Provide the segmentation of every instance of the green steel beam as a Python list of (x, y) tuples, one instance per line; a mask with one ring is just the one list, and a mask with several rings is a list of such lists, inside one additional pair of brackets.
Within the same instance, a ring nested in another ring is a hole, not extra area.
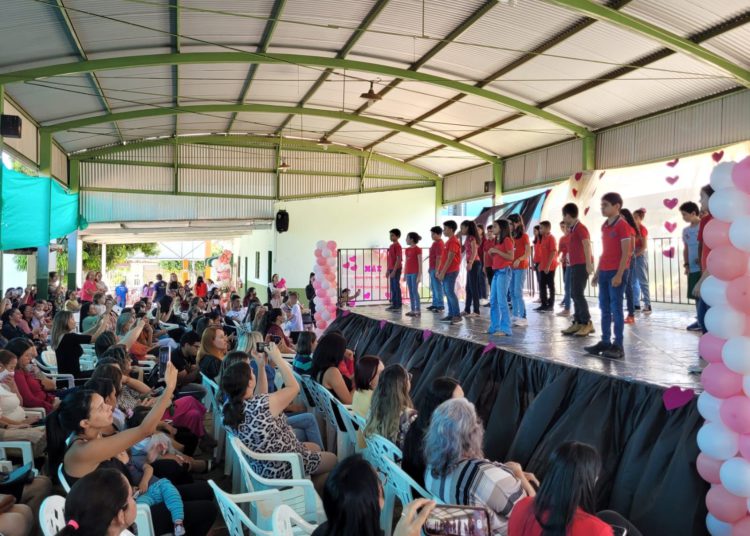
[(675, 52), (680, 52), (725, 71), (746, 87), (750, 87), (750, 71), (735, 63), (699, 45), (692, 41), (636, 17), (587, 0), (544, 0), (548, 2), (581, 13), (598, 20), (602, 20), (642, 35), (657, 41)]
[(494, 162), (497, 157), (470, 146), (426, 131), (371, 117), (333, 110), (286, 106), (259, 104), (210, 104), (202, 105), (181, 106), (176, 108), (152, 108), (101, 115), (43, 126), (39, 131), (52, 133), (87, 127), (111, 122), (188, 113), (219, 113), (232, 112), (255, 113), (277, 113), (307, 115), (352, 121), (381, 127), (396, 130), (448, 146), (490, 162)]
[[(373, 152), (335, 144), (323, 147), (314, 141), (290, 138), (283, 138), (284, 147), (299, 151), (336, 153), (368, 158), (373, 161), (379, 161), (418, 175), (419, 177), (400, 176), (388, 177), (384, 176), (379, 178), (389, 178), (440, 181), (441, 177), (434, 173), (413, 165), (405, 163), (400, 160)], [(177, 138), (177, 144), (195, 144), (238, 147), (273, 148), (278, 143), (279, 137), (249, 136), (182, 136)], [(96, 159), (104, 156), (115, 155), (129, 150), (166, 145), (172, 143), (172, 138), (164, 138), (157, 140), (150, 140), (130, 142), (126, 145), (117, 145), (80, 152), (70, 156), (70, 162), (86, 161), (93, 162), (101, 161)], [(134, 162), (127, 160), (106, 159), (111, 163), (125, 164)], [(251, 168), (243, 168), (244, 171), (251, 171)]]
[(179, 145), (177, 142), (177, 137), (175, 136), (173, 143), (173, 161), (172, 165), (173, 169), (173, 190), (176, 195), (179, 191)]
[[(181, 17), (180, 0), (170, 0), (170, 23), (172, 31), (172, 52), (178, 55), (181, 51)], [(173, 77), (173, 91), (174, 99), (173, 106), (180, 106), (179, 88), (180, 90), (179, 71), (179, 65), (172, 65)], [(178, 116), (174, 117), (174, 130), (176, 136), (178, 133)]]
[(592, 170), (596, 169), (596, 134), (590, 135), (582, 139), (583, 153), (583, 170)]
[[(54, 0), (57, 12), (63, 23), (68, 38), (76, 50), (77, 54), (83, 61), (87, 61), (88, 57), (82, 45), (73, 25), (66, 8), (62, 0)], [(104, 109), (108, 113), (112, 113), (111, 108), (105, 96), (95, 72), (88, 73), (90, 81)], [(113, 124), (120, 142), (124, 139), (122, 134), (117, 124)]]
[[(259, 45), (256, 52), (261, 53), (266, 53), (269, 46), (278, 21), (285, 6), (286, 0), (275, 0), (270, 16), (267, 22)], [(238, 99), (236, 103), (241, 104), (245, 103), (254, 78), (258, 68), (258, 64), (252, 64), (249, 69)], [(230, 119), (226, 131), (230, 132), (238, 114), (234, 113)]]
[[(325, 197), (334, 197), (363, 194), (383, 192), (429, 188), (434, 187), (431, 183), (430, 185), (409, 185), (390, 187), (375, 188), (367, 189), (361, 192), (358, 189), (339, 192), (308, 194), (303, 194), (288, 196), (284, 196), (279, 199), (281, 201), (293, 200), (314, 199)], [(443, 183), (436, 183), (435, 187), (436, 187)]]
[(155, 190), (143, 190), (129, 189), (111, 188), (89, 187), (82, 187), (79, 191), (90, 192), (121, 193), (132, 194), (162, 195), (173, 196), (222, 198), (239, 199), (275, 200), (277, 199), (272, 196), (266, 196), (231, 194), (211, 193), (211, 194), (181, 191), (176, 193), (172, 191)]
[(71, 193), (75, 193), (79, 192), (80, 188), (80, 168), (79, 161), (72, 158), (68, 160), (68, 176), (68, 188)]
[(52, 153), (52, 133), (40, 131), (39, 134), (39, 175), (51, 177)]
[(505, 164), (503, 160), (499, 160), (492, 165), (494, 187), (493, 196), (493, 200), (497, 203), (500, 199), (503, 191), (504, 183), (504, 170)]
[(426, 73), (363, 61), (293, 54), (261, 54), (249, 52), (196, 52), (176, 54), (153, 54), (149, 55), (116, 57), (53, 65), (0, 74), (0, 84), (7, 84), (69, 74), (128, 68), (178, 64), (249, 63), (276, 64), (281, 63), (307, 66), (330, 67), (336, 69), (346, 69), (417, 81), (459, 91), (492, 101), (517, 110), (522, 113), (548, 121), (570, 131), (581, 138), (589, 134), (589, 130), (560, 116), (506, 95), (447, 78)]
[[(472, 25), (498, 4), (498, 0), (487, 0), (486, 2), (460, 23), (449, 33), (421, 57), (409, 66), (408, 70), (412, 71), (416, 71), (422, 67), (431, 59), (448, 46)], [(378, 92), (379, 96), (383, 97), (400, 84), (404, 80), (401, 78), (394, 78), (388, 85)], [(344, 121), (327, 132), (326, 136), (330, 136), (342, 128), (348, 122)], [(364, 102), (354, 113), (360, 114), (371, 106), (371, 102)]]
[[(363, 34), (386, 6), (390, 0), (378, 0), (373, 6), (363, 20), (352, 34), (339, 52), (337, 54), (335, 58), (344, 59), (355, 45)], [(298, 103), (298, 106), (304, 106), (317, 91), (333, 72), (333, 68), (326, 68)], [(289, 115), (277, 129), (276, 133), (281, 134), (283, 130), (289, 123), (293, 116)]]
[(280, 194), (281, 180), (280, 175), (281, 173), (280, 166), (282, 162), (281, 154), (283, 139), (283, 137), (279, 136), (279, 141), (275, 148), (275, 163), (276, 167), (275, 174), (275, 186), (274, 190), (276, 200), (280, 199), (281, 195)]

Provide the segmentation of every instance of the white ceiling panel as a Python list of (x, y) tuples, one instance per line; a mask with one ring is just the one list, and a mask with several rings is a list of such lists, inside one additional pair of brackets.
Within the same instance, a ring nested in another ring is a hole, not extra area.
[(707, 2), (703, 0), (633, 0), (624, 6), (621, 11), (639, 18), (683, 37), (699, 32), (747, 10), (748, 4), (746, 0), (723, 0), (712, 2)]
[(750, 69), (750, 55), (747, 48), (750, 47), (750, 24), (746, 24), (742, 26), (701, 43), (701, 46), (731, 60), (747, 69)]
[(368, 91), (370, 81), (380, 79), (375, 83), (374, 91), (378, 92), (390, 82), (393, 78), (357, 71), (347, 71), (345, 81), (342, 73), (333, 72), (323, 84), (308, 101), (309, 105), (323, 108), (342, 109), (349, 111), (354, 111), (367, 101), (359, 96)]
[(517, 113), (515, 109), (511, 109), (494, 102), (470, 95), (418, 123), (418, 127), (441, 132), (445, 135), (447, 134), (453, 137), (460, 137), (481, 127)]
[[(328, 131), (338, 124), (340, 120), (321, 117), (296, 115), (291, 120), (284, 130), (284, 135), (289, 136), (312, 139), (319, 139)], [(360, 124), (360, 126), (367, 127), (367, 125)]]
[(53, 138), (59, 143), (66, 153), (74, 152), (94, 147), (98, 147), (120, 142), (119, 138), (116, 133), (112, 124), (106, 125), (99, 125), (77, 131), (61, 132), (54, 134)]
[(537, 147), (557, 142), (571, 137), (570, 133), (543, 120), (529, 116), (525, 116), (507, 123), (490, 131), (471, 137), (467, 142), (474, 143), (499, 156), (507, 156)]
[(375, 150), (381, 153), (403, 160), (420, 153), (437, 145), (434, 141), (403, 133), (399, 133), (386, 141), (377, 145)]
[(367, 108), (367, 113), (396, 119), (403, 122), (407, 122), (421, 115), (439, 105), (456, 94), (455, 90), (415, 81), (403, 80), (400, 84), (383, 96), (382, 100), (376, 102)]
[(485, 163), (486, 161), (451, 148), (444, 148), (433, 153), (427, 156), (410, 161), (411, 164), (424, 168), (439, 174), (443, 175)]
[(13, 84), (8, 87), (8, 93), (41, 124), (75, 118), (79, 116), (105, 112), (104, 108), (95, 88), (88, 75), (80, 74), (41, 80), (31, 81), (25, 83)]
[(356, 123), (350, 122), (345, 125), (330, 137), (331, 141), (333, 141), (357, 147), (364, 147), (392, 131), (388, 129), (360, 123)]
[(173, 106), (173, 85), (172, 66), (158, 66), (156, 67), (149, 67), (103, 71), (98, 72), (97, 76), (104, 93), (108, 99), (110, 108), (114, 111), (130, 108), (142, 104), (169, 106)]
[(179, 66), (180, 85), (179, 92), (181, 105), (220, 104), (234, 104), (238, 101), (248, 69), (246, 65), (238, 63), (236, 64), (188, 64)]
[(178, 117), (178, 130), (181, 134), (200, 133), (208, 133), (224, 132), (232, 114), (230, 113), (212, 113), (201, 114), (183, 114)]
[(238, 113), (232, 128), (232, 132), (246, 133), (269, 134), (274, 133), (283, 120), (285, 116), (284, 114), (266, 113)]
[(269, 103), (289, 105), (296, 105), (321, 74), (321, 70), (314, 68), (306, 68), (295, 65), (281, 63), (283, 64), (260, 64), (255, 72), (253, 80), (246, 102), (251, 103)]
[[(254, 49), (258, 46), (273, 5), (273, 0), (180, 0), (180, 32), (183, 36), (181, 43), (187, 46), (204, 46), (203, 51), (219, 51), (226, 50), (223, 46), (248, 46)], [(216, 45), (209, 45), (206, 41)]]

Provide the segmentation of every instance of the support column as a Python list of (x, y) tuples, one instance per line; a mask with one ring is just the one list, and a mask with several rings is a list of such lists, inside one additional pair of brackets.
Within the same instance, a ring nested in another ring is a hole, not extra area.
[(38, 246), (36, 258), (37, 258), (36, 274), (37, 296), (43, 299), (46, 299), (48, 295), (49, 282), (50, 260), (49, 244)]
[(436, 225), (442, 225), (442, 218), (441, 214), (443, 207), (443, 181), (442, 179), (435, 182), (435, 221)]
[(583, 170), (592, 170), (596, 169), (596, 135), (593, 133), (582, 138), (583, 162)]
[(39, 129), (39, 174), (42, 176), (51, 177), (52, 153), (52, 133), (43, 129)]
[(106, 268), (107, 264), (107, 247), (105, 243), (101, 243), (101, 267), (102, 279), (106, 284), (107, 278)]
[(67, 235), (67, 242), (68, 262), (66, 282), (66, 286), (68, 290), (73, 290), (80, 288), (82, 280), (82, 242), (79, 238), (77, 230)]
[(503, 188), (504, 166), (504, 162), (502, 159), (498, 158), (492, 165), (494, 187), (493, 198), (493, 206), (498, 205), (501, 199), (502, 195)]

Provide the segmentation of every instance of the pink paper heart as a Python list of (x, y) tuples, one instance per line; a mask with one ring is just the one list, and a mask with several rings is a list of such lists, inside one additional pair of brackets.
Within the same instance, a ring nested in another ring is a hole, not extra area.
[(426, 330), (423, 330), (423, 341), (425, 341), (429, 339), (432, 335), (432, 331), (428, 329), (424, 329)]
[(721, 161), (724, 155), (724, 152), (725, 151), (722, 150), (712, 153), (712, 157), (713, 161), (717, 163)]
[(342, 267), (345, 269), (349, 268), (350, 264), (347, 262), (348, 263), (344, 263), (343, 262)]
[(344, 317), (348, 316), (351, 312), (348, 310), (344, 310), (342, 313), (342, 317)]
[(370, 292), (366, 292), (363, 294), (363, 298), (366, 300), (369, 300), (371, 296), (371, 294)]
[(581, 172), (577, 172), (574, 176), (574, 177), (576, 181), (580, 181), (583, 175), (583, 173)]
[(671, 210), (672, 209), (673, 209), (677, 206), (679, 202), (677, 198), (673, 198), (669, 199), (664, 199), (663, 202), (664, 206)]
[(599, 177), (600, 181), (603, 178), (606, 173), (606, 169), (605, 171), (600, 172)]
[(357, 271), (358, 267), (355, 263), (354, 265), (351, 265), (350, 268), (352, 271)]
[(695, 394), (693, 389), (683, 389), (677, 386), (673, 386), (664, 391), (662, 398), (665, 407), (668, 411), (685, 406), (693, 399)]
[(386, 325), (388, 321), (382, 320), (379, 323), (379, 327), (381, 331)]
[(672, 222), (665, 222), (664, 225), (665, 229), (670, 233), (674, 232), (677, 227), (677, 224)]
[(668, 258), (674, 258), (675, 252), (675, 248), (673, 247), (668, 248), (670, 249), (666, 249), (662, 251), (663, 255)]
[(494, 343), (490, 342), (484, 348), (482, 354), (483, 355), (495, 349), (496, 347), (496, 345)]
[(665, 179), (668, 184), (673, 185), (679, 180), (679, 176), (674, 176), (672, 177), (666, 177)]
[(577, 197), (578, 191), (578, 190), (574, 188), (573, 190), (572, 188), (572, 193), (574, 197)]
[(390, 299), (391, 295), (390, 292), (385, 292), (385, 295), (386, 299)]
[(356, 256), (351, 256), (350, 258), (349, 256), (349, 261), (354, 262), (356, 262)]
[(679, 158), (677, 158), (665, 164), (668, 166), (674, 168), (679, 162)]
[(586, 207), (584, 211), (584, 215), (587, 215), (590, 209), (590, 207)]
[(350, 307), (355, 307), (356, 305), (356, 301), (352, 300), (353, 301), (350, 301), (346, 304)]

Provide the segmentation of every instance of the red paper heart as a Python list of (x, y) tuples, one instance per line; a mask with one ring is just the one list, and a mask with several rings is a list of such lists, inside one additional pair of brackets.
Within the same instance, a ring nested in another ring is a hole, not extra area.
[(669, 411), (685, 406), (693, 399), (695, 394), (693, 389), (683, 389), (677, 386), (673, 386), (664, 391), (662, 398), (665, 408)]
[(580, 181), (582, 177), (583, 173), (581, 172), (577, 172), (574, 176), (574, 177), (576, 181)]
[(664, 206), (671, 210), (672, 209), (673, 209), (677, 206), (679, 202), (677, 198), (673, 198), (669, 199), (664, 199), (663, 202)]
[(573, 190), (572, 188), (572, 193), (574, 197), (577, 197), (578, 191), (578, 190), (574, 188)]
[(599, 178), (601, 180), (603, 178), (606, 172), (606, 170), (601, 172), (600, 171)]
[(721, 161), (724, 155), (724, 151), (722, 150), (712, 153), (712, 157), (713, 161), (717, 163)]
[(587, 215), (590, 209), (590, 207), (586, 207), (584, 211), (584, 215)]
[(664, 225), (665, 229), (670, 233), (674, 232), (677, 227), (677, 224), (672, 222), (665, 222)]
[(349, 268), (350, 264), (347, 262), (345, 263), (344, 264), (343, 262), (342, 267), (345, 269)]
[(673, 168), (674, 167), (678, 164), (679, 160), (679, 158), (678, 158), (666, 163), (666, 165)]
[(675, 252), (675, 248), (673, 247), (668, 248), (670, 249), (666, 249), (662, 251), (663, 255), (668, 258), (674, 258)]
[(671, 177), (666, 177), (665, 181), (671, 185), (673, 185), (679, 180), (679, 176), (675, 176)]
[(391, 292), (385, 292), (385, 295), (386, 299), (390, 299), (391, 294), (389, 293)]
[(355, 264), (354, 264), (350, 266), (350, 268), (352, 271), (356, 271), (358, 268), (359, 267)]
[(369, 300), (371, 296), (371, 294), (370, 292), (366, 292), (363, 294), (363, 298), (366, 300)]

